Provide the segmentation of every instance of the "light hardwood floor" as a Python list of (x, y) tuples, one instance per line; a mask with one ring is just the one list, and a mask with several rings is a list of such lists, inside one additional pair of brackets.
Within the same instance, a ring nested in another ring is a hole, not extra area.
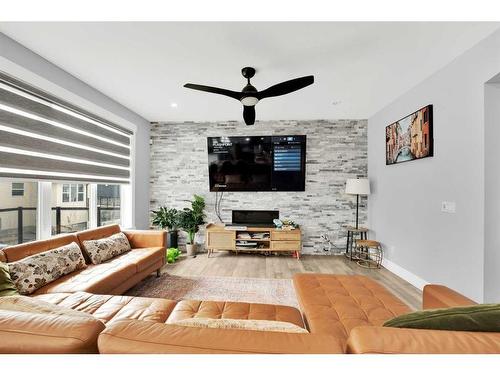
[(368, 276), (378, 281), (412, 308), (416, 310), (420, 309), (422, 304), (421, 291), (386, 269), (365, 269), (360, 267), (355, 263), (342, 256), (325, 256), (303, 255), (300, 260), (287, 256), (266, 256), (258, 254), (239, 254), (219, 252), (208, 258), (206, 254), (200, 254), (195, 258), (190, 258), (183, 256), (174, 264), (166, 265), (163, 272), (179, 276), (206, 276), (229, 277), (272, 278), (280, 278), (291, 279), (293, 274), (305, 272), (335, 274), (359, 274)]

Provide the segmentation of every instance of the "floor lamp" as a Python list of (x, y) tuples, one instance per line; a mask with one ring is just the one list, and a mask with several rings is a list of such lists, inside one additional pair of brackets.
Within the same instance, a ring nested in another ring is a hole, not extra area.
[(356, 195), (356, 229), (358, 229), (359, 219), (359, 195), (370, 195), (370, 186), (368, 178), (359, 178), (357, 179), (348, 179), (346, 182), (346, 194)]

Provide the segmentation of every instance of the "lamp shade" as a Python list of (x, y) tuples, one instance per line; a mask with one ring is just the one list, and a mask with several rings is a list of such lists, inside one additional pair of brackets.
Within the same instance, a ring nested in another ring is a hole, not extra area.
[(369, 195), (370, 193), (370, 187), (369, 180), (366, 178), (362, 178), (358, 179), (348, 179), (346, 182), (346, 194), (361, 195)]

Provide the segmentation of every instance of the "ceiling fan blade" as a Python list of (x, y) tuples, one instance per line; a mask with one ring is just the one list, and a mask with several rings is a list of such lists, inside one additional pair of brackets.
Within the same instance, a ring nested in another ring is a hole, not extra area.
[(314, 76), (310, 75), (312, 76), (307, 76), (294, 79), (277, 84), (270, 87), (258, 93), (258, 99), (260, 100), (264, 98), (273, 97), (287, 94), (296, 91), (314, 83)]
[(226, 96), (233, 98), (237, 100), (240, 100), (242, 95), (240, 92), (214, 87), (195, 84), (189, 83), (188, 83), (183, 86), (190, 89), (191, 89), (213, 93)]
[(256, 116), (255, 110), (255, 106), (243, 106), (244, 110), (243, 111), (243, 117), (246, 124), (247, 125), (254, 125), (255, 121), (255, 114)]

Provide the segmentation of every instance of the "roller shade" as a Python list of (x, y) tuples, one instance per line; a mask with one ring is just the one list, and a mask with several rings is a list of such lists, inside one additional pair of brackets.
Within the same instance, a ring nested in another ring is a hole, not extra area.
[(130, 154), (132, 131), (112, 123), (5, 74), (0, 72), (0, 177), (82, 181), (106, 183), (128, 183), (130, 179)]

